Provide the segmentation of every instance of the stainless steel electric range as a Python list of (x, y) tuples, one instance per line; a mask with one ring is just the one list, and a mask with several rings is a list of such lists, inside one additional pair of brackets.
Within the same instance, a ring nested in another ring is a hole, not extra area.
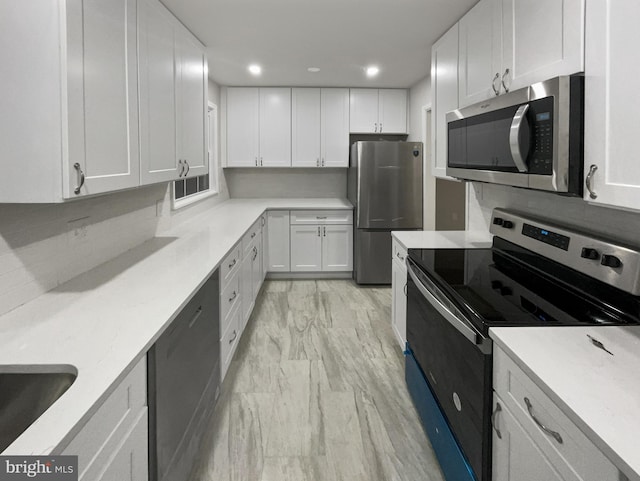
[(640, 255), (638, 249), (558, 226), (553, 223), (497, 208), (492, 215), (491, 233), (495, 234), (492, 249), (410, 249), (407, 261), (407, 335), (406, 380), (412, 397), (448, 481), (491, 481), (492, 342), (488, 330), (497, 326), (620, 325), (640, 323)]

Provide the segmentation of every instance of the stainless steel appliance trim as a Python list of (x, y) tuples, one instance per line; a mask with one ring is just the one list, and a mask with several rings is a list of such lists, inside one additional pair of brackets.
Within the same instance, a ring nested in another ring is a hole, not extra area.
[(476, 169), (454, 168), (446, 167), (446, 175), (467, 180), (487, 182), (520, 187), (529, 187), (528, 176), (527, 174), (519, 174), (487, 170)]
[(548, 428), (544, 424), (540, 422), (534, 414), (533, 411), (532, 405), (529, 399), (525, 396), (524, 400), (527, 407), (528, 412), (530, 416), (535, 423), (541, 430), (554, 438), (559, 444), (563, 444), (563, 439), (559, 433)]
[(527, 103), (530, 99), (530, 87), (526, 87), (499, 96), (491, 98), (473, 105), (451, 111), (446, 114), (446, 119), (447, 123), (458, 120), (498, 110), (512, 106)]
[[(490, 227), (490, 232), (508, 241), (512, 242), (587, 275), (623, 290), (633, 295), (640, 296), (640, 251), (636, 248), (576, 230), (570, 230), (550, 221), (508, 210), (496, 208), (493, 212)], [(546, 230), (552, 231), (570, 238), (569, 246), (567, 251), (555, 247), (523, 235), (522, 230), (523, 223), (528, 223)], [(602, 266), (600, 262), (581, 257), (581, 252), (584, 247), (595, 249), (602, 254), (611, 255), (619, 258), (622, 263), (622, 267), (616, 268)], [(496, 217), (511, 221), (513, 226), (510, 230), (492, 223)]]
[(420, 292), (431, 305), (457, 330), (468, 340), (479, 346), (483, 353), (491, 353), (491, 341), (483, 336), (466, 322), (460, 317), (447, 308), (438, 297), (444, 297), (435, 285), (431, 284), (428, 286), (419, 278), (414, 269), (413, 262), (409, 257), (406, 262), (408, 273)]
[(527, 172), (528, 168), (525, 161), (522, 156), (519, 139), (523, 123), (527, 126), (526, 113), (529, 108), (529, 104), (524, 104), (519, 107), (514, 116), (510, 128), (509, 139), (511, 155), (515, 164), (519, 171), (523, 173)]

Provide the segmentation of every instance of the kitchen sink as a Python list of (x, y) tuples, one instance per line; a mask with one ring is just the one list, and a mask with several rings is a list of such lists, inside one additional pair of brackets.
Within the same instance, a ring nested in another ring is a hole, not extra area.
[(72, 366), (0, 366), (0, 454), (35, 421), (58, 399), (64, 394), (77, 378), (77, 370)]

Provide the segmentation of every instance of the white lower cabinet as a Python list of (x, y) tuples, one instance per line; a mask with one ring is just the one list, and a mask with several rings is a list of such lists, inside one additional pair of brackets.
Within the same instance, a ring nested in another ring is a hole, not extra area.
[(353, 240), (353, 225), (327, 225), (322, 227), (322, 271), (353, 271), (353, 256), (352, 252)]
[(290, 272), (290, 223), (289, 210), (286, 211), (270, 211), (267, 213), (268, 265), (268, 272)]
[(146, 361), (145, 356), (133, 369), (104, 402), (64, 450), (62, 454), (78, 456), (78, 473), (80, 481), (148, 481), (148, 423)]
[(322, 270), (322, 247), (321, 226), (309, 225), (293, 225), (290, 227), (291, 247), (291, 272), (301, 272), (318, 271)]
[(494, 359), (493, 444), (493, 481), (599, 481), (608, 480), (615, 481), (626, 479), (609, 460), (542, 390), (501, 348), (494, 344)]
[(407, 251), (398, 242), (394, 240), (392, 246), (392, 308), (391, 312), (392, 316), (392, 328), (401, 347), (404, 351), (406, 344), (406, 322), (407, 302), (406, 295), (407, 273), (405, 262)]

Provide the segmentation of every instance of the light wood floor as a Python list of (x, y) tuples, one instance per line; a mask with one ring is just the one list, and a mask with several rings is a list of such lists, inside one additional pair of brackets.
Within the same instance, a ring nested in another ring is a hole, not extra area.
[(443, 477), (428, 441), (423, 432), (405, 385), (403, 356), (390, 326), (391, 289), (387, 288), (360, 288), (351, 281), (266, 281), (226, 378), (192, 481), (442, 481)]

